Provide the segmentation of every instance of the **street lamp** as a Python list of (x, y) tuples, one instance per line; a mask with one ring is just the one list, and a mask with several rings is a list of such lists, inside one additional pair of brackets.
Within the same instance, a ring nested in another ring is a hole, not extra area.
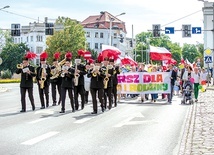
[(1, 10), (11, 7), (7, 5), (7, 6), (2, 7), (4, 8), (0, 8), (0, 10)]
[[(110, 32), (109, 40), (109, 44), (111, 47), (112, 43), (112, 34), (111, 36), (112, 32), (112, 21), (114, 21), (114, 18), (110, 18), (110, 23), (109, 34)], [(115, 16), (116, 17), (127, 14), (124, 12), (120, 14)]]

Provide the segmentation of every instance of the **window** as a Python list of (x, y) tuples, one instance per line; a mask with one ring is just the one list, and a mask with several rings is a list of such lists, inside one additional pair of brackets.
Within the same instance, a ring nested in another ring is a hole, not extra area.
[(86, 37), (90, 38), (88, 37), (90, 37), (90, 32), (86, 32)]
[(29, 41), (27, 36), (27, 43)]
[(21, 36), (21, 44), (23, 42), (23, 38)]
[(104, 43), (100, 43), (100, 49), (102, 49), (102, 44)]
[(117, 44), (113, 44), (114, 47), (117, 47)]
[(31, 42), (33, 42), (33, 36), (31, 36)]
[(99, 33), (97, 32), (95, 32), (95, 38), (98, 38), (99, 37)]
[(117, 33), (114, 33), (114, 38), (117, 38)]
[(90, 43), (88, 42), (87, 44), (87, 48), (90, 48)]
[(18, 43), (20, 43), (20, 38), (18, 38)]
[(43, 47), (36, 47), (36, 54), (40, 54), (43, 50)]
[(14, 41), (15, 45), (17, 42), (17, 38), (15, 38)]
[(95, 43), (95, 49), (98, 49), (98, 43)]
[(36, 38), (37, 38), (37, 42), (42, 42), (43, 41), (43, 37), (38, 35)]
[(104, 38), (104, 35), (101, 31), (100, 36), (100, 38)]
[(33, 52), (33, 47), (30, 47), (30, 51)]
[(36, 59), (36, 65), (40, 66), (39, 65), (40, 63), (40, 59)]

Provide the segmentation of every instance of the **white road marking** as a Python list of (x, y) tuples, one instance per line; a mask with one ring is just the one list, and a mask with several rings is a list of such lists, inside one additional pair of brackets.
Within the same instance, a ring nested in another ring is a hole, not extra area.
[(126, 124), (128, 123), (126, 122), (128, 122), (134, 118), (136, 117), (131, 116), (133, 117), (130, 117), (124, 120), (120, 123), (112, 127), (121, 127)]
[(46, 118), (42, 118), (29, 122), (29, 124), (34, 124), (40, 122), (44, 120), (50, 119), (50, 117)]
[(35, 114), (45, 113), (46, 114), (54, 114), (54, 110), (52, 109), (43, 109), (45, 110), (40, 110), (35, 112)]
[(74, 123), (80, 124), (90, 120), (95, 117), (91, 117), (89, 118), (85, 118), (75, 121)]
[(41, 141), (51, 137), (59, 133), (60, 132), (51, 131), (53, 132), (49, 132), (40, 136), (34, 138), (30, 140), (26, 141), (20, 144), (27, 145), (32, 145), (37, 143)]

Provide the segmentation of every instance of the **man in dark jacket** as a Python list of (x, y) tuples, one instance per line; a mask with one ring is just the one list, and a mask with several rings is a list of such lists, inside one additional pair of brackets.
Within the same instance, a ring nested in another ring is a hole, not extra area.
[(90, 114), (97, 114), (98, 110), (97, 109), (97, 94), (98, 92), (98, 97), (99, 101), (101, 104), (102, 112), (104, 112), (104, 97), (103, 99), (104, 93), (104, 85), (103, 80), (105, 76), (105, 74), (101, 67), (100, 69), (100, 63), (102, 63), (98, 60), (96, 60), (95, 65), (95, 67), (88, 72), (87, 76), (90, 78), (91, 78), (90, 92), (92, 97), (93, 108), (93, 112)]
[(33, 93), (33, 77), (35, 77), (36, 76), (34, 67), (29, 65), (29, 58), (25, 57), (24, 57), (21, 65), (18, 65), (17, 68), (16, 73), (19, 74), (21, 73), (21, 81), (20, 85), (21, 99), (21, 104), (22, 108), (20, 112), (26, 112), (26, 101), (25, 99), (26, 95), (26, 91), (28, 91), (28, 94), (32, 107), (33, 112), (35, 109), (35, 107)]
[(168, 102), (171, 103), (172, 103), (173, 91), (176, 79), (177, 79), (177, 73), (174, 69), (173, 67), (175, 67), (171, 64), (168, 65), (168, 70), (165, 72), (170, 72), (170, 77), (171, 81), (170, 86), (171, 84), (171, 91), (168, 95), (167, 93)]

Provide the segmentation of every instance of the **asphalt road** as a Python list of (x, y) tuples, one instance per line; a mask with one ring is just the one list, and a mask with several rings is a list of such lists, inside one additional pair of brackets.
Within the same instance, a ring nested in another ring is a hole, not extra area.
[(177, 154), (183, 131), (186, 117), (190, 106), (186, 105), (180, 105), (180, 98), (175, 96), (171, 105), (161, 100), (155, 103), (141, 103), (137, 98), (122, 100), (117, 107), (103, 113), (102, 113), (100, 107), (97, 115), (92, 115), (92, 105), (89, 101), (84, 110), (79, 110), (72, 114), (68, 99), (67, 101), (65, 114), (59, 114), (61, 106), (50, 107), (46, 109), (40, 110), (40, 105), (37, 90), (37, 86), (35, 85), (34, 90), (36, 105), (36, 110), (33, 112), (29, 101), (27, 97), (27, 113), (19, 113), (21, 105), (20, 101), (19, 84), (6, 84), (4, 85), (0, 85), (9, 89), (7, 92), (0, 93), (0, 154), (3, 155), (50, 155), (55, 154), (60, 155), (127, 155), (168, 155)]

